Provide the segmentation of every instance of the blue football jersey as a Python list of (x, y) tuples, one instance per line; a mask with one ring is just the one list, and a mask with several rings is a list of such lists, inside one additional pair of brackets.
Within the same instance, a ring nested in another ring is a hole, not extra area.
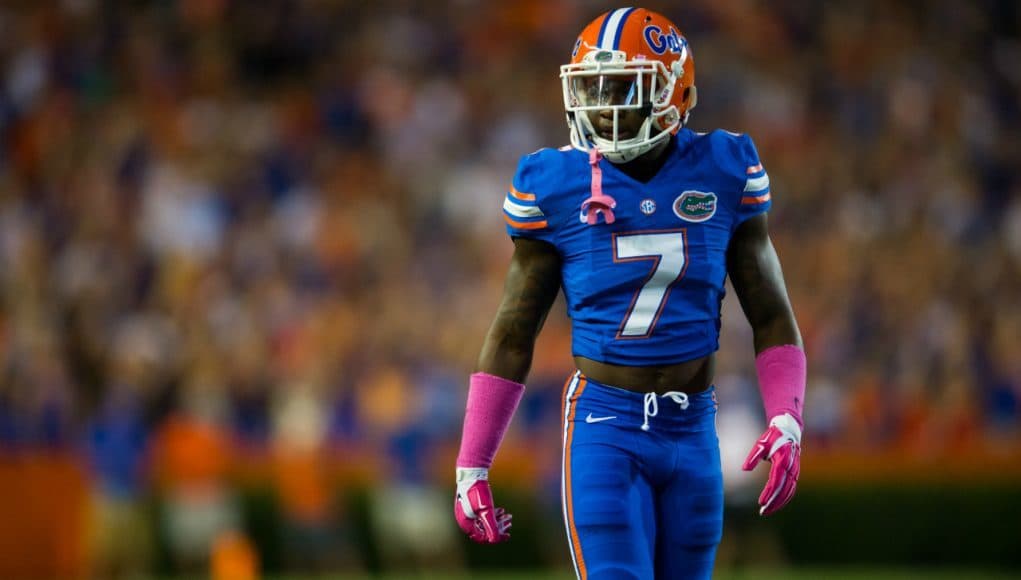
[(769, 179), (750, 137), (719, 130), (704, 134), (680, 130), (661, 170), (646, 183), (635, 180), (605, 160), (600, 161), (603, 192), (616, 200), (615, 221), (608, 225), (601, 214), (596, 224), (588, 225), (580, 206), (590, 197), (592, 175), (587, 154), (571, 148), (543, 149), (522, 158), (503, 206), (509, 236), (539, 239), (555, 245), (561, 257), (563, 290), (572, 324), (572, 347), (574, 355), (612, 364), (639, 366), (677, 363), (707, 355), (717, 349), (726, 270), (726, 251), (733, 232), (742, 221), (771, 208)]

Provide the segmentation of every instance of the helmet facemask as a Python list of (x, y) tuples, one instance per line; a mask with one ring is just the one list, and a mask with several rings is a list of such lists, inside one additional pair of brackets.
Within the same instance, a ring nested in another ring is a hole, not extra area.
[[(629, 60), (625, 51), (593, 50), (580, 62), (561, 66), (561, 74), (564, 102), (573, 147), (586, 152), (593, 144), (603, 156), (615, 163), (626, 163), (649, 151), (675, 133), (686, 120), (687, 113), (694, 105), (694, 94), (689, 95), (690, 102), (682, 119), (677, 106), (672, 103), (673, 94), (684, 71), (683, 66), (686, 52), (669, 68), (660, 60), (640, 58)], [(640, 113), (645, 118), (634, 135), (622, 131), (621, 117)], [(612, 114), (612, 131), (595, 127), (589, 115), (594, 112)]]

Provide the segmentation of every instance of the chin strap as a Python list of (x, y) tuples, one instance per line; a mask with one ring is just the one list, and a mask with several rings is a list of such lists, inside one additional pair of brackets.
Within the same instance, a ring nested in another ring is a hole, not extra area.
[(616, 202), (611, 196), (603, 194), (602, 187), (602, 173), (599, 164), (601, 155), (595, 146), (589, 146), (589, 162), (591, 169), (591, 196), (583, 202), (581, 208), (583, 221), (590, 225), (595, 225), (598, 220), (598, 214), (602, 213), (606, 224), (611, 224), (616, 220), (612, 209), (616, 207)]

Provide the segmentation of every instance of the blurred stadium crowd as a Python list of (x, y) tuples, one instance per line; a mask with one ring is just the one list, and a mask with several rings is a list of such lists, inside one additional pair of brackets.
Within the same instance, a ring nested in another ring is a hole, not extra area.
[[(271, 482), (280, 499), (291, 556), (304, 565), (359, 566), (357, 550), (346, 551), (331, 490), (349, 481), (382, 482), (376, 517), (384, 530), (394, 510), (421, 510), (404, 532), (416, 542), (449, 542), (449, 486), (469, 373), (496, 304), (510, 250), (499, 208), (520, 154), (568, 142), (557, 73), (581, 27), (612, 4), (577, 0), (480, 1), (196, 0), (146, 2), (54, 1), (4, 3), (0, 10), (0, 455), (7, 458), (66, 452), (87, 466), (91, 547), (99, 566), (149, 566), (152, 554), (142, 500), (158, 490), (164, 504), (159, 525), (178, 569), (204, 561), (216, 532), (238, 525), (232, 491), (244, 477)], [(810, 358), (807, 449), (905, 452), (942, 457), (981, 452), (1016, 453), (1021, 432), (1021, 49), (1018, 5), (1010, 0), (689, 2), (647, 2), (681, 24), (694, 50), (700, 99), (689, 126), (748, 132), (754, 137), (774, 185), (771, 226)], [(544, 330), (525, 401), (499, 462), (518, 466), (508, 478), (542, 482), (542, 495), (556, 514), (560, 385), (570, 369), (569, 325), (559, 305)], [(727, 300), (719, 368), (720, 403), (757, 411), (750, 336), (736, 301)]]

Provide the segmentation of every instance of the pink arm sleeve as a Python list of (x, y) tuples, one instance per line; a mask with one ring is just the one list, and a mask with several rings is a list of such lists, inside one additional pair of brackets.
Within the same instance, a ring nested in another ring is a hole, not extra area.
[(466, 467), (489, 468), (520, 401), (525, 388), (523, 384), (485, 373), (475, 373), (471, 375), (460, 450), (456, 463), (456, 467)]
[(799, 424), (803, 425), (801, 413), (803, 406), (806, 387), (807, 361), (803, 349), (794, 345), (782, 345), (764, 349), (756, 358), (756, 368), (767, 418), (767, 421), (784, 413), (789, 413)]

